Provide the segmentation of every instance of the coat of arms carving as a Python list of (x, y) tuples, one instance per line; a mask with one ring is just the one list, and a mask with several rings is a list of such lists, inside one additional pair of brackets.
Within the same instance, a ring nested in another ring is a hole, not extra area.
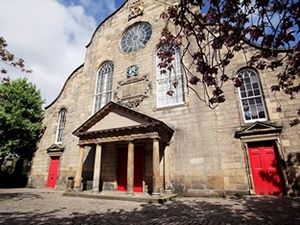
[(142, 15), (144, 10), (144, 2), (143, 0), (139, 0), (137, 1), (136, 1), (131, 4), (130, 3), (129, 10), (129, 14), (128, 16), (129, 20), (139, 15)]

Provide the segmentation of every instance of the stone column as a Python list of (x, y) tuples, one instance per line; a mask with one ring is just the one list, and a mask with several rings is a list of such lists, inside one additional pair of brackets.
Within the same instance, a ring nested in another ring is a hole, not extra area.
[(159, 196), (160, 194), (160, 171), (159, 154), (159, 142), (158, 138), (154, 138), (153, 141), (153, 191), (152, 195), (155, 196)]
[(79, 191), (81, 187), (82, 173), (83, 164), (84, 152), (84, 147), (83, 145), (79, 145), (79, 154), (77, 168), (75, 179), (74, 190)]
[(134, 184), (134, 145), (133, 141), (130, 141), (128, 144), (128, 153), (127, 170), (127, 192), (126, 194), (132, 195), (134, 194), (133, 190)]
[(93, 193), (98, 193), (99, 191), (100, 178), (101, 170), (101, 160), (102, 148), (101, 144), (97, 144), (96, 147), (95, 153), (94, 166), (93, 185)]

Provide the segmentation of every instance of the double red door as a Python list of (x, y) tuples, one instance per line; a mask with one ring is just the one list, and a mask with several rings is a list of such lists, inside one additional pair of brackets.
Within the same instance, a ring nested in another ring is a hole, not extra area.
[[(143, 148), (138, 146), (139, 147), (135, 147), (134, 152), (134, 186), (133, 191), (136, 192), (143, 192)], [(127, 181), (127, 166), (128, 152), (127, 148), (122, 148), (118, 149), (118, 191), (126, 191)]]
[(257, 195), (282, 195), (282, 184), (279, 173), (279, 169), (277, 159), (275, 152), (275, 143), (271, 142), (259, 142), (255, 143), (248, 143), (248, 150), (251, 166), (252, 175), (254, 184), (255, 191)]
[(52, 157), (50, 163), (48, 177), (47, 187), (54, 188), (56, 184), (57, 177), (59, 165), (59, 157)]

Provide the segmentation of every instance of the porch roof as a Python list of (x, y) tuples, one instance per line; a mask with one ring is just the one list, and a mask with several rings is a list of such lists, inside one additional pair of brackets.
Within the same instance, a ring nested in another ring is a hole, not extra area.
[(254, 123), (242, 128), (241, 129), (240, 131), (236, 131), (234, 136), (235, 138), (239, 138), (247, 136), (261, 135), (268, 134), (278, 134), (282, 132), (283, 126), (279, 126), (271, 123), (257, 121), (257, 122)]
[(73, 132), (74, 135), (80, 138), (80, 140), (92, 139), (96, 139), (100, 142), (104, 140), (105, 142), (110, 141), (114, 141), (128, 139), (139, 139), (150, 138), (156, 136), (164, 140), (165, 141), (169, 141), (174, 133), (174, 129), (169, 125), (155, 118), (127, 107), (114, 102), (110, 102), (86, 121), (78, 128)]

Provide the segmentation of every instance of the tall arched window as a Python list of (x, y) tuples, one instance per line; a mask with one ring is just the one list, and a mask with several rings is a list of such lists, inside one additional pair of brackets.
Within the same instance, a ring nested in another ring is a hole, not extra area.
[(245, 122), (247, 122), (262, 121), (267, 120), (267, 116), (263, 98), (261, 89), (257, 73), (252, 69), (248, 68), (239, 71), (238, 76), (242, 77), (243, 79), (243, 86), (240, 87), (239, 90), (243, 113)]
[(63, 139), (63, 135), (65, 127), (66, 119), (67, 110), (63, 108), (63, 109), (60, 110), (58, 120), (58, 124), (56, 138), (56, 143), (62, 143)]
[(100, 67), (98, 75), (96, 88), (95, 97), (94, 114), (111, 100), (112, 90), (112, 81), (114, 69), (114, 64), (111, 62), (106, 62)]
[[(163, 74), (161, 74), (161, 69), (157, 66), (156, 78), (157, 78), (157, 107), (162, 107), (180, 104), (184, 103), (184, 97), (183, 76), (181, 63), (181, 59), (180, 48), (178, 47), (174, 47), (173, 49), (175, 53), (173, 63), (172, 61), (173, 66), (173, 70), (171, 72), (167, 71), (167, 73)], [(156, 64), (157, 65), (162, 61), (157, 57)], [(172, 94), (167, 94), (170, 90)]]

